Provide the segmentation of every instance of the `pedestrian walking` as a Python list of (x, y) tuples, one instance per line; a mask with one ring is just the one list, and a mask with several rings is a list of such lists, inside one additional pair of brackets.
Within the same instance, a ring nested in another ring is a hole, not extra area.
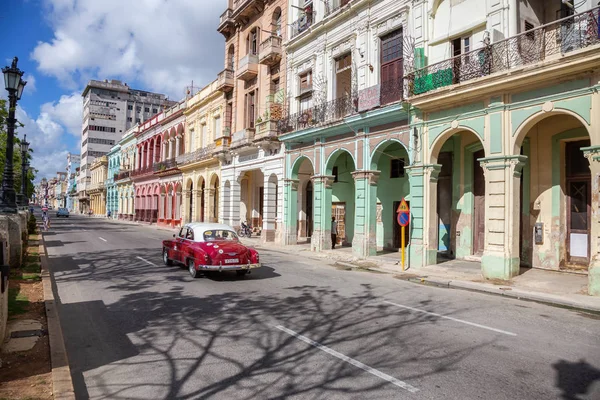
[(331, 233), (332, 249), (335, 249), (335, 247), (337, 240), (337, 228), (338, 224), (334, 216), (332, 216), (331, 223)]
[(108, 210), (107, 214), (107, 218), (110, 218), (111, 216), (111, 210)]

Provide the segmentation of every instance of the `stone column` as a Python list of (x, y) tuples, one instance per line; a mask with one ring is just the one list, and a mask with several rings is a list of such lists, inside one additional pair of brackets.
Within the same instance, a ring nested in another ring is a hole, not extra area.
[(352, 173), (355, 183), (355, 207), (354, 230), (354, 236), (352, 242), (352, 251), (355, 256), (363, 258), (376, 255), (377, 249), (376, 224), (377, 192), (377, 187), (380, 171), (356, 171)]
[(181, 143), (181, 139), (178, 135), (175, 140), (175, 153), (172, 158), (174, 158), (178, 156), (179, 154)]
[(185, 190), (184, 192), (183, 190), (183, 211), (181, 214), (182, 218), (184, 222), (191, 222), (196, 219), (194, 219), (194, 212), (192, 209), (192, 215), (188, 215), (191, 202), (192, 202), (192, 193), (196, 191)]
[(298, 192), (299, 180), (295, 179), (284, 179), (284, 216), (283, 220), (284, 240), (284, 245), (293, 245), (297, 244), (297, 235), (298, 229), (297, 225), (298, 211)]
[(316, 251), (326, 250), (332, 248), (331, 235), (331, 216), (332, 194), (332, 186), (335, 176), (320, 175), (312, 177), (314, 198), (314, 228), (311, 243), (311, 250)]
[(585, 156), (590, 162), (591, 182), (591, 229), (590, 234), (591, 238), (590, 243), (590, 261), (588, 269), (588, 294), (594, 296), (600, 296), (600, 146), (593, 146), (582, 149)]
[(269, 176), (265, 175), (264, 178), (264, 200), (263, 217), (261, 235), (261, 242), (274, 242), (276, 234), (275, 230), (275, 226), (277, 214), (276, 206), (277, 200), (277, 182), (271, 181)]
[(214, 212), (215, 203), (216, 199), (215, 197), (216, 193), (216, 189), (212, 188), (205, 188), (203, 193), (205, 206), (204, 217), (205, 221), (210, 222), (218, 222), (218, 219)]
[(484, 171), (486, 184), (485, 191), (485, 244), (482, 259), (482, 273), (485, 278), (507, 280), (519, 274), (520, 266), (519, 241), (520, 217), (520, 181), (522, 169), (528, 157), (518, 155), (516, 156), (504, 156), (490, 157), (479, 159)]
[(430, 164), (428, 165), (417, 165), (404, 168), (409, 175), (410, 189), (410, 241), (407, 247), (408, 261), (407, 263), (410, 268), (417, 268), (437, 263), (438, 243), (438, 233), (439, 225), (437, 209), (437, 181), (441, 168), (441, 164)]
[(229, 199), (224, 199), (225, 203), (229, 205), (229, 220), (227, 223), (232, 227), (237, 230), (240, 226), (240, 213), (241, 191), (241, 184), (236, 180), (232, 180), (230, 190)]

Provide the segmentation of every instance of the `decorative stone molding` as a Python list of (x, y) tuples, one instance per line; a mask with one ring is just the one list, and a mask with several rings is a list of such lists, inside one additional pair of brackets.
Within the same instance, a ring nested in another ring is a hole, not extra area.
[(335, 178), (335, 176), (319, 175), (315, 175), (310, 178), (313, 182), (313, 184), (318, 183), (322, 183), (325, 187), (325, 189), (331, 189)]
[(293, 191), (297, 191), (299, 186), (299, 180), (295, 179), (284, 179), (284, 185), (287, 186), (291, 186), (291, 188)]
[(590, 163), (595, 162), (600, 162), (600, 146), (591, 146), (587, 147), (580, 148), (583, 152), (585, 157), (587, 158)]
[(361, 180), (365, 179), (368, 180), (369, 185), (374, 186), (376, 186), (378, 182), (379, 178), (381, 172), (376, 170), (365, 170), (361, 171), (355, 171), (351, 173), (355, 180)]
[(513, 169), (513, 177), (521, 178), (522, 170), (527, 160), (527, 156), (521, 155), (516, 156), (503, 156), (482, 158), (478, 159), (484, 169), (484, 171), (488, 171), (505, 169), (508, 167)]
[(542, 106), (542, 111), (546, 113), (550, 112), (554, 110), (554, 103), (551, 101), (546, 101)]

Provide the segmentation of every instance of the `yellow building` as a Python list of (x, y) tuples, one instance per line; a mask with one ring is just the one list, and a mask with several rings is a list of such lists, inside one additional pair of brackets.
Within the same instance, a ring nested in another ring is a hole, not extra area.
[(90, 207), (93, 214), (98, 215), (106, 215), (106, 194), (105, 181), (107, 177), (108, 165), (108, 161), (106, 155), (95, 160), (90, 168), (91, 174), (91, 182), (89, 191), (90, 197)]
[(184, 189), (184, 196), (182, 216), (184, 222), (219, 222), (219, 202), (220, 164), (215, 155), (215, 141), (221, 140), (223, 133), (223, 93), (217, 89), (219, 83), (215, 80), (189, 99), (185, 113), (186, 117), (185, 136), (185, 153), (177, 157), (177, 165), (183, 175)]

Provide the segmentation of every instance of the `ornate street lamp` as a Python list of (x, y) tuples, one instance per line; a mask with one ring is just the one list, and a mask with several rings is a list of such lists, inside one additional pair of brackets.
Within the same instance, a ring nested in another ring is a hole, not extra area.
[(14, 188), (13, 153), (14, 155), (14, 133), (16, 121), (15, 117), (15, 113), (17, 102), (21, 97), (24, 88), (27, 82), (22, 80), (23, 72), (17, 68), (18, 57), (14, 57), (11, 67), (6, 67), (2, 69), (4, 75), (5, 87), (9, 94), (9, 112), (7, 120), (7, 132), (6, 155), (5, 167), (3, 173), (0, 197), (0, 212), (5, 213), (17, 213), (16, 196), (16, 192)]
[(27, 174), (29, 165), (28, 164), (27, 156), (30, 142), (29, 144), (26, 140), (26, 134), (21, 142), (22, 174), (22, 178), (21, 201), (21, 206), (25, 207), (28, 205), (27, 184)]

